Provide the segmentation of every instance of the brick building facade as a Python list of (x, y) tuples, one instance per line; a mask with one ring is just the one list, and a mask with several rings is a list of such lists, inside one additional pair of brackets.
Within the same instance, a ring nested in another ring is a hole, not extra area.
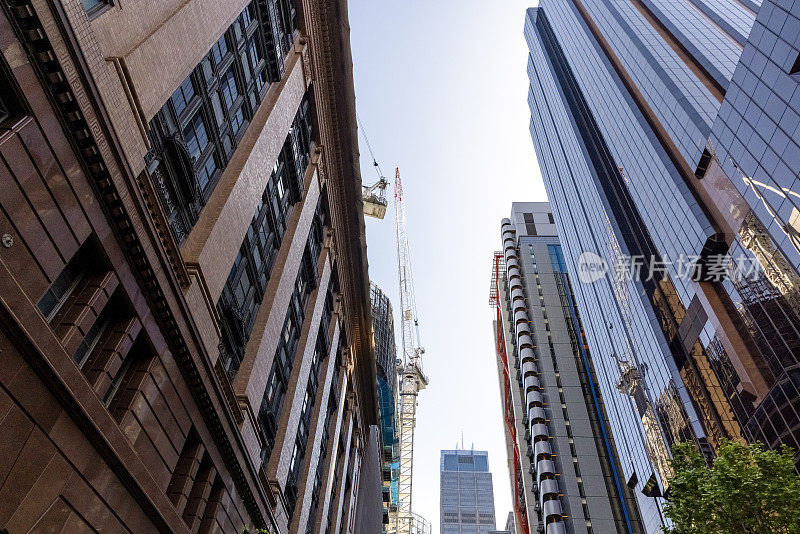
[(360, 502), (363, 458), (371, 457), (370, 426), (378, 423), (364, 226), (361, 210), (356, 121), (346, 0), (273, 0), (125, 0), (3, 0), (0, 12), (0, 451), (0, 531), (237, 532), (254, 527), (273, 532), (360, 532), (356, 519), (372, 515)]

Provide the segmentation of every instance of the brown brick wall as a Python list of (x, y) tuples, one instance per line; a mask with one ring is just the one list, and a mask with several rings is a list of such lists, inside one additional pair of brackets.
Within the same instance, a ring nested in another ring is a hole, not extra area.
[(108, 532), (153, 532), (157, 529), (87, 438), (5, 335), (0, 333), (0, 353), (2, 357), (2, 383), (0, 390), (0, 462), (0, 528), (5, 528), (9, 533), (58, 531), (81, 532), (81, 526)]
[[(50, 531), (55, 525), (74, 533), (88, 528), (111, 532), (148, 532), (221, 527), (226, 531), (239, 529), (250, 520), (181, 373), (171, 355), (91, 187), (31, 68), (14, 39), (4, 15), (0, 15), (2, 58), (9, 65), (32, 114), (21, 109), (22, 115), (12, 129), (0, 129), (0, 233), (12, 236), (13, 246), (0, 249), (0, 430), (0, 528), (9, 532)], [(188, 513), (178, 513), (165, 494), (191, 428), (205, 446), (201, 476), (190, 484)], [(91, 248), (90, 268), (48, 323), (35, 305), (82, 246)], [(80, 371), (71, 358), (104, 311), (112, 312), (113, 319), (86, 353)], [(115, 393), (111, 385), (117, 375), (123, 379)]]
[[(0, 11), (0, 52), (23, 91), (29, 110), (12, 130), (0, 128), (0, 234), (11, 234), (15, 245), (0, 249), (0, 426), (0, 460), (0, 531), (87, 530), (150, 532), (211, 531), (238, 532), (260, 514), (269, 523), (269, 511), (279, 518), (280, 531), (305, 532), (306, 517), (297, 510), (290, 526), (280, 502), (313, 347), (322, 305), (328, 277), (351, 281), (336, 256), (351, 243), (337, 244), (333, 227), (320, 261), (321, 285), (309, 302), (301, 340), (271, 464), (256, 475), (261, 465), (253, 415), (259, 406), (319, 195), (330, 195), (325, 168), (336, 158), (334, 142), (315, 153), (304, 180), (303, 200), (294, 207), (236, 384), (215, 368), (219, 342), (215, 304), (304, 92), (311, 86), (318, 100), (324, 97), (312, 84), (313, 62), (308, 38), (300, 37), (287, 59), (284, 79), (272, 87), (180, 254), (167, 256), (168, 239), (156, 232), (157, 209), (146, 205), (144, 158), (147, 148), (140, 119), (111, 57), (121, 56), (148, 121), (246, 4), (205, 0), (120, 2), (90, 21), (78, 0), (64, 0), (55, 7), (45, 0), (30, 0), (33, 13), (43, 26), (40, 45), (49, 43), (49, 81), (37, 74), (12, 28), (6, 11)], [(316, 521), (325, 521), (328, 501), (342, 515), (353, 500), (343, 494), (346, 480), (356, 481), (361, 435), (357, 376), (352, 372), (357, 360), (346, 356), (339, 377), (339, 409), (332, 417), (325, 471), (339, 471), (336, 488), (322, 487)], [(40, 314), (37, 303), (75, 257), (89, 250), (90, 266), (51, 317)], [(319, 458), (312, 451), (321, 431), (311, 431), (300, 480), (311, 485)], [(337, 309), (335, 331), (352, 338), (351, 310)], [(327, 412), (328, 382), (319, 388), (314, 414)], [(350, 219), (339, 212), (358, 208), (347, 203), (331, 219), (334, 226)], [(309, 488), (301, 486), (297, 506), (305, 506)], [(71, 121), (82, 115), (86, 129), (75, 130)], [(53, 98), (74, 98), (62, 110)], [(58, 77), (58, 88), (44, 86)], [(179, 266), (190, 275), (181, 280)], [(341, 438), (344, 454), (336, 453)]]

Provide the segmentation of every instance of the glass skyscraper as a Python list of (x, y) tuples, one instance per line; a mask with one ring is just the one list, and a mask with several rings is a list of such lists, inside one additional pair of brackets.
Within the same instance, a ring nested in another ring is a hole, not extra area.
[(495, 529), (495, 515), (492, 477), (488, 464), (488, 451), (465, 450), (441, 450), (440, 469), (440, 534), (486, 534)]
[(531, 132), (569, 271), (581, 278), (574, 289), (627, 485), (634, 488), (646, 532), (660, 532), (664, 492), (670, 487), (669, 446), (690, 440), (710, 459), (723, 437), (741, 442), (761, 441), (771, 447), (785, 443), (800, 450), (800, 316), (800, 251), (800, 193), (798, 189), (800, 108), (797, 3), (749, 0), (719, 2), (651, 0), (544, 0), (526, 13), (525, 34), (529, 47)]

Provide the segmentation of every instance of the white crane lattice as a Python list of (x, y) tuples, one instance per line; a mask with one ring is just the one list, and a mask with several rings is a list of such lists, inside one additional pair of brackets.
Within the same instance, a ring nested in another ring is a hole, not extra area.
[(400, 398), (398, 403), (399, 423), (399, 445), (400, 451), (398, 489), (397, 534), (414, 534), (415, 516), (412, 511), (412, 488), (414, 435), (418, 392), (427, 386), (428, 380), (423, 372), (421, 357), (424, 352), (421, 344), (411, 268), (409, 249), (406, 231), (406, 214), (403, 196), (403, 189), (399, 171), (396, 167), (395, 186), (395, 209), (398, 255), (398, 274), (400, 290), (402, 340), (402, 360), (398, 366)]

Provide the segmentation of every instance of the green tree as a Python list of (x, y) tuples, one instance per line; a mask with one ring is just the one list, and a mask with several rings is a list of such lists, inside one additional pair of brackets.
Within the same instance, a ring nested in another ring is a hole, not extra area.
[(757, 444), (746, 446), (726, 440), (720, 444), (712, 466), (708, 467), (705, 460), (690, 442), (674, 445), (671, 464), (675, 474), (670, 483), (669, 496), (665, 509), (666, 516), (674, 522), (673, 528), (663, 528), (668, 534), (732, 534), (751, 533), (800, 534), (800, 479), (794, 469), (794, 450), (785, 446), (779, 451), (765, 450)]

